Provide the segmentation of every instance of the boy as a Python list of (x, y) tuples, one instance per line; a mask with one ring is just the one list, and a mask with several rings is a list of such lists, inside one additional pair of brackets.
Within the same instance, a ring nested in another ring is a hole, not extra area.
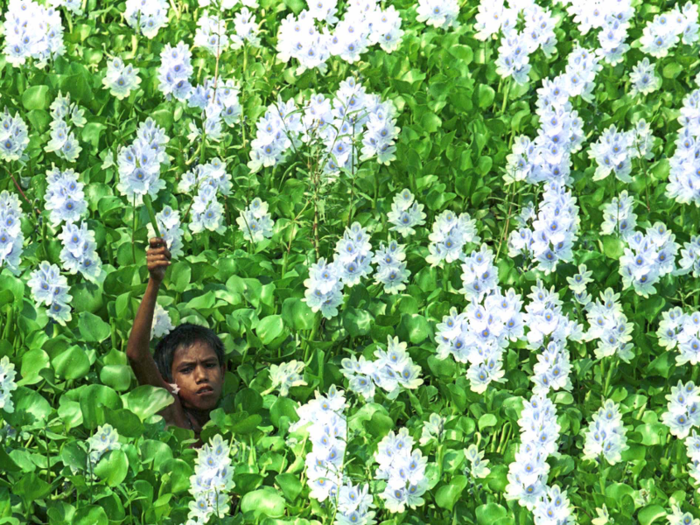
[(151, 330), (158, 291), (170, 262), (171, 256), (164, 239), (152, 238), (147, 253), (147, 263), (150, 277), (146, 291), (137, 313), (127, 347), (127, 356), (140, 385), (151, 385), (164, 388), (173, 394), (175, 402), (160, 412), (168, 426), (173, 425), (193, 430), (198, 441), (195, 446), (202, 446), (199, 437), (203, 426), (209, 419), (211, 410), (215, 408), (221, 396), (225, 371), (223, 343), (211, 329), (189, 323), (178, 326), (158, 343), (153, 357), (149, 349)]

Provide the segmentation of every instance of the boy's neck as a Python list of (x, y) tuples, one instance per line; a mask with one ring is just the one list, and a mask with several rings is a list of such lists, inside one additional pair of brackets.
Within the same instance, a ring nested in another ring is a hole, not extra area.
[(187, 407), (185, 410), (190, 413), (192, 417), (196, 420), (200, 427), (202, 427), (209, 421), (211, 409), (206, 410), (202, 410), (190, 407)]

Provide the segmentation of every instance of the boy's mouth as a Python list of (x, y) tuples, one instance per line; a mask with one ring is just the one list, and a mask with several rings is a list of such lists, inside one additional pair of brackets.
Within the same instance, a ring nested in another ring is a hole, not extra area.
[(201, 395), (210, 394), (214, 392), (213, 388), (209, 386), (207, 386), (199, 389), (196, 393), (197, 395)]

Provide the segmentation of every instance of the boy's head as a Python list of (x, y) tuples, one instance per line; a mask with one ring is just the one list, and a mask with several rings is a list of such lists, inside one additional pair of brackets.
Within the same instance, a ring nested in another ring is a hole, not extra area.
[(223, 343), (212, 329), (190, 323), (184, 323), (173, 330), (157, 344), (154, 359), (163, 378), (169, 383), (177, 383), (180, 398), (184, 406), (202, 410), (213, 409), (221, 396), (225, 371)]

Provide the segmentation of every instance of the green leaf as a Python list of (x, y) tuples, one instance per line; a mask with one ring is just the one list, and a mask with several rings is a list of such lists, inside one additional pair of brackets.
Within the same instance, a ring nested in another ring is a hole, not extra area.
[(421, 124), (425, 130), (429, 133), (435, 133), (442, 125), (442, 120), (435, 114), (431, 112), (425, 112), (421, 118)]
[(261, 319), (256, 329), (256, 333), (264, 345), (269, 344), (282, 334), (284, 330), (284, 324), (281, 315), (272, 315)]
[(471, 47), (465, 45), (457, 44), (458, 45), (453, 45), (448, 48), (448, 52), (454, 57), (461, 61), (465, 65), (467, 65), (473, 61), (473, 52)]
[(104, 509), (100, 506), (93, 505), (89, 506), (81, 507), (77, 509), (73, 518), (71, 521), (72, 525), (108, 525), (109, 521)]
[(99, 343), (111, 336), (111, 329), (110, 325), (94, 314), (87, 312), (82, 312), (79, 317), (78, 326), (83, 341), (88, 342)]
[(43, 110), (48, 108), (50, 104), (49, 95), (49, 87), (45, 85), (36, 85), (27, 89), (22, 95), (22, 103), (27, 110)]
[(275, 479), (282, 490), (285, 496), (290, 503), (294, 502), (301, 492), (303, 488), (300, 479), (296, 475), (289, 473), (284, 473), (276, 476)]
[(128, 474), (128, 459), (125, 453), (121, 450), (112, 450), (102, 457), (95, 467), (94, 471), (96, 475), (110, 486), (116, 486), (122, 483)]
[(105, 420), (103, 406), (113, 409), (121, 408), (121, 400), (118, 394), (112, 389), (103, 385), (94, 384), (82, 387), (80, 395), (80, 405), (83, 416), (83, 425), (88, 429), (93, 430), (99, 425), (104, 424)]
[(606, 256), (611, 259), (618, 260), (624, 253), (624, 246), (621, 239), (611, 236), (606, 236), (603, 240), (603, 251)]
[(108, 408), (104, 408), (105, 416), (105, 421), (114, 427), (120, 435), (125, 437), (136, 438), (144, 434), (144, 427), (138, 416), (128, 409), (122, 409), (112, 410)]
[(168, 290), (172, 290), (180, 293), (185, 292), (191, 281), (191, 268), (188, 262), (184, 261), (180, 261), (171, 265), (169, 273), (169, 283), (167, 286)]
[(648, 525), (654, 522), (661, 520), (665, 522), (665, 520), (667, 513), (665, 509), (659, 505), (650, 505), (640, 510), (638, 514), (638, 520), (641, 525)]
[(132, 375), (131, 368), (127, 365), (104, 365), (100, 372), (100, 381), (104, 384), (114, 389), (119, 392), (127, 391), (131, 385)]
[(486, 108), (492, 105), (495, 98), (495, 92), (493, 88), (486, 84), (480, 84), (478, 87), (478, 99), (479, 107), (482, 109)]
[(494, 522), (507, 516), (508, 512), (506, 508), (493, 502), (492, 502), (478, 506), (476, 510), (477, 522), (480, 525), (490, 525)]
[(484, 414), (479, 418), (478, 425), (480, 432), (485, 428), (493, 427), (497, 425), (498, 420), (496, 416), (492, 414)]
[(418, 345), (428, 338), (433, 336), (433, 332), (428, 321), (423, 315), (417, 314), (404, 314), (397, 329), (397, 334), (401, 340), (410, 341), (410, 343)]
[(52, 411), (51, 405), (43, 396), (34, 390), (20, 386), (12, 393), (12, 397), (14, 404), (14, 413), (3, 412), (3, 416), (14, 428), (19, 428), (25, 425), (29, 425), (45, 423)]
[(57, 375), (68, 380), (74, 380), (85, 376), (88, 372), (90, 368), (90, 362), (84, 350), (80, 347), (76, 345), (70, 347), (60, 354), (55, 357), (52, 361), (52, 365)]
[(365, 309), (358, 309), (351, 306), (348, 306), (342, 314), (343, 318), (343, 325), (350, 335), (352, 337), (359, 337), (369, 334), (373, 321), (371, 314)]
[(19, 385), (32, 385), (42, 380), (42, 378), (39, 374), (40, 371), (49, 366), (49, 362), (50, 360), (48, 355), (43, 349), (36, 349), (26, 352), (22, 357), (21, 373), (22, 379), (16, 383)]
[(87, 468), (87, 453), (79, 445), (77, 441), (72, 441), (65, 444), (62, 448), (60, 454), (61, 459), (65, 465), (74, 469), (80, 472), (84, 472)]
[(435, 494), (435, 500), (438, 506), (451, 512), (455, 504), (460, 497), (467, 484), (467, 478), (461, 474), (460, 476), (456, 476), (447, 484), (440, 487)]
[(291, 422), (299, 421), (299, 417), (296, 410), (297, 403), (287, 397), (279, 396), (270, 409), (270, 418), (272, 422), (276, 427), (280, 428), (280, 418), (284, 416), (288, 417)]
[(278, 518), (284, 516), (285, 506), (285, 502), (283, 497), (279, 495), (276, 491), (267, 489), (261, 489), (244, 495), (241, 501), (241, 509), (243, 513), (252, 512), (257, 516), (264, 515), (273, 518)]
[(157, 413), (174, 402), (174, 398), (172, 394), (165, 389), (149, 385), (142, 385), (122, 397), (124, 401), (125, 407), (133, 412), (143, 421), (152, 415)]
[(287, 298), (282, 305), (282, 319), (289, 327), (295, 330), (313, 330), (315, 315), (312, 310), (299, 298)]
[(663, 69), (662, 74), (664, 78), (672, 79), (677, 77), (684, 70), (683, 66), (676, 62), (673, 62), (666, 65)]

